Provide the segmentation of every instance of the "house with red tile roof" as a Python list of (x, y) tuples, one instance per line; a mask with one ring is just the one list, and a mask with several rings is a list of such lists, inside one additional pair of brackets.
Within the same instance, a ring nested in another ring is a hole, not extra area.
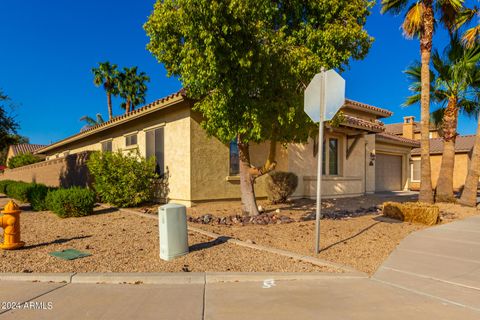
[[(182, 90), (146, 105), (127, 114), (115, 117), (108, 121), (36, 150), (35, 153), (46, 156), (45, 164), (36, 164), (22, 169), (21, 176), (23, 180), (29, 180), (29, 174), (41, 183), (49, 163), (59, 163), (64, 159), (88, 151), (116, 151), (127, 152), (135, 150), (145, 157), (155, 157), (159, 170), (168, 180), (168, 191), (167, 200), (188, 205), (204, 201), (240, 198), (238, 149), (235, 141), (225, 144), (213, 137), (209, 137), (201, 126), (202, 116), (192, 109), (193, 103)], [(343, 115), (342, 122), (337, 126), (325, 125), (322, 190), (323, 197), (348, 197), (383, 191), (405, 190), (409, 185), (409, 168), (410, 150), (420, 145), (417, 141), (389, 134), (381, 120), (392, 115), (389, 110), (347, 99), (341, 110)], [(318, 141), (311, 138), (307, 144), (277, 145), (277, 170), (294, 172), (300, 179), (294, 198), (314, 198), (316, 193)], [(262, 165), (268, 150), (268, 142), (251, 146), (251, 162), (257, 166)], [(264, 178), (260, 177), (256, 184), (256, 194), (260, 197), (266, 197)], [(17, 172), (12, 169), (3, 174), (0, 179), (10, 178)], [(49, 179), (51, 185), (60, 179)]]
[(46, 145), (34, 144), (18, 144), (16, 145), (10, 145), (8, 150), (7, 152), (6, 163), (8, 163), (8, 160), (14, 156), (21, 154), (31, 153), (32, 154), (39, 149), (46, 147)]
[[(472, 152), (475, 141), (475, 135), (470, 135), (462, 136), (460, 135), (456, 137), (455, 150), (454, 181), (454, 189), (457, 191), (461, 190), (465, 182), (468, 170)], [(433, 188), (436, 187), (439, 176), (443, 152), (443, 141), (439, 129), (432, 126), (430, 129), (430, 156)], [(399, 123), (386, 125), (386, 132), (402, 138), (412, 139), (418, 141), (420, 140), (420, 124), (414, 121), (414, 116), (404, 117), (404, 123)], [(421, 149), (418, 147), (411, 150), (410, 169), (410, 190), (419, 190), (420, 184), (420, 171)]]

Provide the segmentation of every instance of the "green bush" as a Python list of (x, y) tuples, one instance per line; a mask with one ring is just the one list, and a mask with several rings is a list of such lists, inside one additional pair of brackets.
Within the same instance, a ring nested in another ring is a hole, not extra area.
[(38, 211), (46, 210), (45, 199), (48, 191), (52, 189), (42, 184), (29, 183), (18, 181), (4, 180), (6, 181), (0, 181), (0, 192), (5, 193), (9, 197), (22, 202), (29, 202), (33, 210)]
[(146, 159), (134, 153), (124, 154), (120, 151), (115, 153), (109, 152), (96, 152), (91, 155), (87, 163), (88, 168), (90, 173), (93, 178), (93, 186), (102, 202), (109, 203), (121, 207), (131, 207), (152, 199), (154, 191), (154, 184), (157, 177), (155, 170), (156, 163), (154, 158)]
[(1, 181), (0, 182), (0, 193), (6, 194), (6, 189), (9, 184), (14, 182), (16, 181), (8, 180), (3, 180)]
[(27, 165), (42, 161), (40, 158), (30, 153), (23, 153), (18, 155), (14, 156), (8, 160), (8, 168), (12, 169), (15, 168), (21, 167)]
[(6, 188), (6, 193), (8, 197), (18, 200), (22, 202), (28, 202), (28, 194), (29, 190), (32, 186), (32, 184), (24, 182), (19, 181), (16, 181), (9, 183)]
[(46, 203), (47, 207), (61, 218), (86, 216), (92, 214), (96, 198), (95, 193), (91, 190), (78, 187), (67, 189), (60, 189), (48, 192), (46, 199)]
[(48, 193), (50, 190), (54, 190), (54, 188), (50, 188), (42, 184), (31, 184), (30, 188), (27, 189), (27, 195), (28, 201), (34, 211), (43, 211), (48, 209), (46, 203), (46, 197)]
[(292, 195), (296, 189), (298, 184), (298, 178), (293, 172), (287, 172), (275, 171), (268, 174), (266, 178), (266, 191), (268, 199), (273, 203), (282, 203), (286, 201), (288, 197)]

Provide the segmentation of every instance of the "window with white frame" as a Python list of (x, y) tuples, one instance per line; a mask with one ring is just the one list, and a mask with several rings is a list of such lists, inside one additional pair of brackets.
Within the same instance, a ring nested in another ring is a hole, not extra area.
[(156, 162), (155, 172), (161, 177), (165, 174), (164, 151), (164, 127), (158, 128), (146, 131), (146, 158), (154, 157)]
[(125, 138), (125, 144), (127, 147), (132, 146), (138, 145), (137, 144), (137, 135), (135, 132), (134, 134), (126, 135)]
[(411, 181), (415, 182), (419, 182), (420, 181), (421, 163), (420, 159), (415, 159), (412, 161), (411, 168)]
[(328, 175), (335, 176), (340, 174), (339, 163), (340, 163), (339, 158), (340, 155), (339, 140), (338, 138), (326, 138), (323, 144), (323, 150), (322, 175)]
[(107, 140), (109, 141), (105, 141), (101, 142), (101, 148), (102, 152), (112, 152), (112, 140)]

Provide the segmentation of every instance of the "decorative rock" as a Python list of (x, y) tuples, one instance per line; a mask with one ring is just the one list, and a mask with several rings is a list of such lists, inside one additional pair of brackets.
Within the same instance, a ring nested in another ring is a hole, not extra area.
[(249, 239), (248, 239), (244, 241), (247, 243), (250, 244), (256, 244), (253, 240)]
[(260, 213), (264, 212), (264, 208), (260, 205), (258, 206), (258, 210)]
[(275, 211), (275, 213), (279, 214), (281, 211), (278, 207)]

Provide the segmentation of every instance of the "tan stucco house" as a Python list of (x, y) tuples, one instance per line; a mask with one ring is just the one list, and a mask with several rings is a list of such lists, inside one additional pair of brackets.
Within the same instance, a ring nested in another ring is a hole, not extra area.
[(18, 144), (14, 145), (10, 145), (8, 149), (6, 159), (6, 163), (13, 157), (21, 154), (32, 153), (42, 148), (46, 147), (46, 145), (32, 144)]
[[(58, 161), (64, 157), (86, 151), (100, 150), (111, 151), (136, 149), (145, 157), (155, 156), (160, 170), (168, 179), (168, 200), (189, 205), (202, 201), (228, 199), (239, 199), (240, 193), (238, 171), (238, 150), (235, 142), (226, 145), (213, 137), (209, 137), (201, 127), (202, 116), (192, 110), (193, 103), (180, 91), (142, 107), (126, 115), (118, 116), (108, 121), (35, 151), (46, 156), (46, 163)], [(332, 128), (325, 124), (325, 160), (322, 193), (324, 197), (351, 197), (379, 191), (406, 190), (409, 184), (409, 162), (411, 149), (419, 145), (417, 141), (396, 136), (385, 132), (385, 125), (379, 120), (391, 116), (390, 111), (347, 99), (342, 109), (344, 120), (338, 127)], [(299, 178), (299, 185), (293, 197), (314, 197), (316, 192), (316, 152), (318, 145), (312, 140), (306, 144), (291, 144), (286, 147), (278, 145), (277, 170), (294, 172)], [(268, 144), (251, 145), (251, 160), (256, 165), (262, 165), (268, 151)], [(256, 186), (257, 196), (266, 197), (263, 178), (259, 178)]]
[[(454, 185), (454, 190), (458, 191), (462, 189), (466, 178), (472, 153), (473, 148), (475, 141), (475, 135), (468, 135), (464, 136), (457, 136), (455, 146)], [(438, 129), (432, 126), (430, 129), (430, 157), (432, 177), (432, 182), (433, 188), (436, 188), (440, 170), (443, 153), (443, 142)], [(404, 123), (390, 124), (386, 126), (386, 132), (397, 136), (420, 141), (420, 123), (414, 121), (414, 116), (404, 117)], [(416, 148), (411, 151), (410, 170), (410, 190), (419, 190), (420, 186), (420, 172), (421, 152), (421, 148)]]

